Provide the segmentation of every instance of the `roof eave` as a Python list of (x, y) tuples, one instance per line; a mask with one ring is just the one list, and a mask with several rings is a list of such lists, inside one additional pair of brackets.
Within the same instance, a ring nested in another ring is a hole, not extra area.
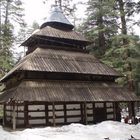
[[(40, 39), (41, 39), (41, 37), (46, 37), (46, 40), (47, 40), (47, 38), (50, 38), (49, 36), (42, 35), (42, 36), (39, 35), (36, 35), (36, 34), (33, 35), (29, 37), (27, 40), (24, 41), (20, 46), (28, 46), (28, 47), (33, 46), (31, 45), (34, 41), (37, 41), (38, 36), (39, 36)], [(61, 38), (61, 39), (64, 39), (64, 40), (75, 41), (75, 42), (77, 41), (77, 42), (81, 42), (82, 45), (85, 45), (85, 46), (90, 45), (92, 42), (88, 41), (88, 40), (74, 40), (74, 39), (69, 39), (69, 38)], [(56, 39), (58, 38), (59, 40), (60, 38), (57, 37), (53, 37), (55, 39), (56, 38)], [(52, 37), (51, 38), (52, 38)]]

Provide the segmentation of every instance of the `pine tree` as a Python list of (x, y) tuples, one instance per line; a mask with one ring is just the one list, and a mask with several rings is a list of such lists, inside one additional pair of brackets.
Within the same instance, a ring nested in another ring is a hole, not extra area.
[[(135, 51), (138, 45), (138, 40), (136, 36), (132, 34), (132, 36), (130, 33), (128, 23), (132, 17), (135, 12), (134, 8), (135, 10), (136, 3), (133, 2), (129, 0), (116, 0), (116, 6), (115, 8), (118, 13), (118, 17), (119, 17), (121, 22), (120, 23), (121, 34), (117, 35), (112, 38), (113, 42), (112, 40), (111, 50), (110, 48), (106, 53), (106, 60), (108, 61), (112, 60), (112, 61), (111, 65), (120, 71), (126, 76), (124, 77), (119, 79), (119, 82), (122, 84), (126, 84), (129, 88), (129, 89), (133, 90), (135, 86), (135, 73), (136, 65), (134, 65), (133, 61), (130, 61), (138, 58), (136, 57), (137, 51)], [(129, 10), (130, 9), (132, 10)]]
[(23, 20), (22, 18), (23, 16), (22, 11), (23, 13), (22, 2), (19, 0), (1, 0), (0, 3), (0, 76), (3, 75), (10, 70), (13, 65), (14, 61), (13, 57), (13, 53), (11, 49), (12, 46), (14, 41), (14, 35), (13, 31), (14, 29), (14, 25), (18, 24), (22, 25), (23, 24)]
[(97, 56), (98, 57), (102, 57), (105, 53), (106, 49), (110, 46), (111, 40), (110, 41), (111, 36), (115, 35), (117, 32), (117, 28), (116, 17), (117, 19), (114, 9), (113, 11), (114, 5), (114, 0), (110, 0), (106, 1), (100, 0), (99, 1), (95, 0), (89, 0), (87, 4), (88, 4), (87, 13), (87, 17), (86, 21), (83, 26), (82, 29), (85, 33), (85, 34), (88, 38), (89, 39), (94, 42), (90, 47), (91, 51), (93, 51)]
[(39, 29), (39, 24), (35, 21), (34, 21), (31, 26), (30, 26), (26, 24), (24, 24), (20, 27), (23, 27), (21, 28), (20, 29), (17, 36), (16, 41), (16, 43), (20, 45), (21, 44), (28, 38), (32, 35), (35, 30)]
[[(138, 1), (136, 5), (136, 12), (139, 16), (140, 10), (140, 1)], [(139, 27), (140, 25), (140, 18), (136, 23)]]
[[(34, 21), (31, 26), (29, 26), (26, 24), (25, 24), (21, 27), (15, 40), (17, 42), (15, 43), (19, 45), (19, 46), (27, 39), (35, 32), (37, 32), (35, 31), (39, 29), (39, 24), (35, 21)], [(25, 56), (26, 52), (26, 49), (24, 45), (23, 48), (24, 46), (24, 50), (23, 50), (19, 53), (17, 54), (16, 58), (17, 62), (15, 63), (19, 62), (19, 60), (23, 57), (21, 56)]]
[[(139, 57), (140, 53), (138, 49), (140, 45), (138, 37), (133, 35), (127, 35), (127, 39), (125, 36), (125, 38), (127, 41), (127, 47), (124, 47), (123, 42), (124, 36), (120, 35), (116, 35), (118, 36), (114, 36), (112, 40), (113, 40), (112, 43), (111, 48), (107, 51), (106, 52), (105, 56), (103, 60), (104, 62), (113, 67), (117, 70), (121, 72), (124, 76), (125, 77), (122, 77), (117, 80), (120, 84), (128, 86), (129, 89), (133, 90), (135, 85), (136, 71), (137, 65), (139, 65)], [(128, 50), (129, 52), (129, 57), (128, 54)], [(131, 68), (130, 66), (131, 63)]]
[[(136, 23), (134, 22), (133, 17), (136, 12), (138, 13), (139, 7), (139, 2), (137, 3), (133, 2), (135, 1), (127, 0), (110, 0), (106, 1), (102, 0), (97, 1), (95, 0), (89, 0), (88, 3), (87, 13), (87, 17), (86, 22), (82, 24), (82, 27), (81, 27), (85, 34), (93, 43), (90, 47), (90, 51), (94, 51), (92, 52), (97, 55), (96, 56), (100, 58), (106, 63), (115, 68), (126, 76), (116, 80), (121, 84), (127, 85), (130, 89), (134, 89), (136, 78), (138, 74), (137, 70), (138, 72), (139, 62), (136, 66), (136, 61), (138, 61), (137, 52), (139, 51), (136, 51), (139, 45), (139, 38), (134, 35), (131, 31), (131, 27), (133, 29), (133, 25)], [(134, 62), (135, 59), (135, 64)]]
[(135, 83), (135, 90), (137, 95), (140, 95), (140, 38), (137, 42), (136, 46), (136, 50), (135, 53), (136, 51), (135, 55), (134, 59), (135, 58), (133, 62), (135, 65), (134, 73)]

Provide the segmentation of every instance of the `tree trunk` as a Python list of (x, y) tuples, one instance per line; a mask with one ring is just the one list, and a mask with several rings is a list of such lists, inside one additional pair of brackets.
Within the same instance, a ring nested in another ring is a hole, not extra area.
[(59, 0), (59, 4), (61, 10), (62, 8), (62, 0)]
[(62, 8), (62, 0), (55, 0), (55, 5), (58, 5), (61, 10)]
[[(123, 0), (117, 0), (119, 5), (119, 9), (121, 21), (121, 27), (122, 25), (121, 31), (123, 35), (127, 35), (127, 29), (126, 20), (125, 16), (126, 16), (124, 9), (124, 4)], [(126, 45), (127, 43), (127, 39), (124, 38), (123, 40), (123, 44)]]
[[(98, 21), (97, 21), (99, 29), (99, 35), (98, 33), (99, 41), (99, 47), (101, 50), (100, 51), (102, 55), (105, 53), (105, 45), (106, 47), (105, 42), (105, 38), (103, 29), (104, 27), (103, 19), (102, 12), (102, 6), (100, 5), (99, 10), (100, 13), (99, 14)], [(100, 4), (101, 4), (102, 4), (102, 0), (100, 0)]]
[(2, 27), (1, 18), (1, 0), (0, 2), (0, 49), (2, 49), (2, 32), (1, 34), (2, 30), (1, 25)]
[(10, 0), (6, 0), (6, 5), (5, 14), (4, 27), (4, 36), (6, 36), (7, 35), (8, 23), (9, 9)]
[[(121, 32), (123, 35), (127, 35), (127, 29), (126, 20), (126, 16), (124, 8), (125, 4), (124, 6), (124, 1), (122, 0), (117, 0), (118, 2), (120, 15), (121, 23), (122, 29), (121, 27)], [(128, 66), (127, 68), (130, 73), (131, 74), (127, 75), (128, 85), (131, 90), (134, 90), (134, 83), (132, 73), (132, 66), (131, 62), (125, 62), (129, 65)], [(127, 38), (123, 37), (123, 46), (127, 47), (129, 45), (128, 42)], [(130, 57), (131, 57), (131, 55), (129, 49), (129, 47), (126, 51), (125, 58), (126, 59)]]

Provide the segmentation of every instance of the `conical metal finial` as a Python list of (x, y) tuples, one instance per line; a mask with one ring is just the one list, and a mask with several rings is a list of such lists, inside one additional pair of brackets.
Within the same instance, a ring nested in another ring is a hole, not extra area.
[[(40, 28), (43, 28), (47, 26), (48, 24), (48, 26), (52, 26), (57, 28), (58, 26), (58, 28), (73, 29), (74, 27), (68, 20), (65, 16), (62, 11), (58, 6), (54, 5), (55, 6), (52, 6), (50, 14), (47, 19), (47, 20), (48, 21), (43, 24), (42, 25)], [(57, 0), (56, 1), (57, 3)]]

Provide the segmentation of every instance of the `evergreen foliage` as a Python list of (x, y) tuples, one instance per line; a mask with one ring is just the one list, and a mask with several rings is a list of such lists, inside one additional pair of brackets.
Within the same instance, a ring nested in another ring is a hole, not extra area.
[[(135, 71), (138, 71), (136, 70), (140, 62), (139, 55), (140, 57), (140, 53), (139, 46), (140, 48), (139, 38), (138, 36), (130, 35), (125, 36), (125, 40), (126, 38), (128, 42), (126, 47), (123, 43), (124, 36), (122, 35), (117, 35), (112, 38), (113, 42), (112, 40), (111, 48), (110, 49), (106, 51), (104, 58), (102, 60), (106, 63), (115, 68), (122, 73), (123, 73), (124, 77), (119, 79), (118, 80), (119, 83), (124, 85), (128, 85), (129, 87), (129, 88), (133, 89), (134, 88), (135, 78), (138, 77), (139, 74)], [(129, 64), (131, 64), (131, 69), (129, 65)], [(129, 51), (129, 55), (128, 57), (128, 53)]]
[(134, 21), (134, 17), (138, 12), (139, 14), (139, 2), (137, 3), (132, 0), (106, 0), (108, 1), (101, 0), (95, 1), (97, 0), (89, 0), (87, 4), (88, 4), (87, 13), (87, 18), (83, 24), (81, 25), (80, 30), (84, 32), (88, 39), (89, 39), (93, 42), (91, 46), (88, 47), (91, 52), (103, 61), (109, 65), (115, 68), (119, 71), (125, 76), (117, 80), (120, 84), (125, 85), (127, 85), (130, 89), (134, 89), (135, 85), (135, 81), (139, 81), (139, 72), (140, 60), (139, 62), (140, 56), (140, 49), (139, 51), (140, 45), (140, 38), (133, 33), (133, 25), (137, 24), (138, 26), (139, 21)]
[(110, 41), (111, 36), (114, 36), (117, 32), (117, 25), (118, 27), (116, 20), (116, 14), (114, 10), (114, 0), (105, 1), (99, 0), (100, 1), (94, 0), (89, 0), (87, 4), (88, 5), (87, 12), (87, 17), (86, 22), (82, 25), (81, 30), (83, 30), (85, 34), (88, 38), (89, 39), (93, 42), (94, 42), (89, 48), (90, 50), (94, 52), (94, 54), (101, 58), (105, 53), (106, 49), (108, 49), (109, 46), (110, 48), (111, 39)]
[(14, 32), (14, 26), (17, 25), (23, 25), (24, 23), (23, 19), (22, 17), (24, 16), (23, 13), (22, 3), (21, 0), (1, 0), (0, 3), (0, 77), (2, 76), (12, 68), (14, 63), (12, 48), (14, 42), (15, 36), (13, 30)]

